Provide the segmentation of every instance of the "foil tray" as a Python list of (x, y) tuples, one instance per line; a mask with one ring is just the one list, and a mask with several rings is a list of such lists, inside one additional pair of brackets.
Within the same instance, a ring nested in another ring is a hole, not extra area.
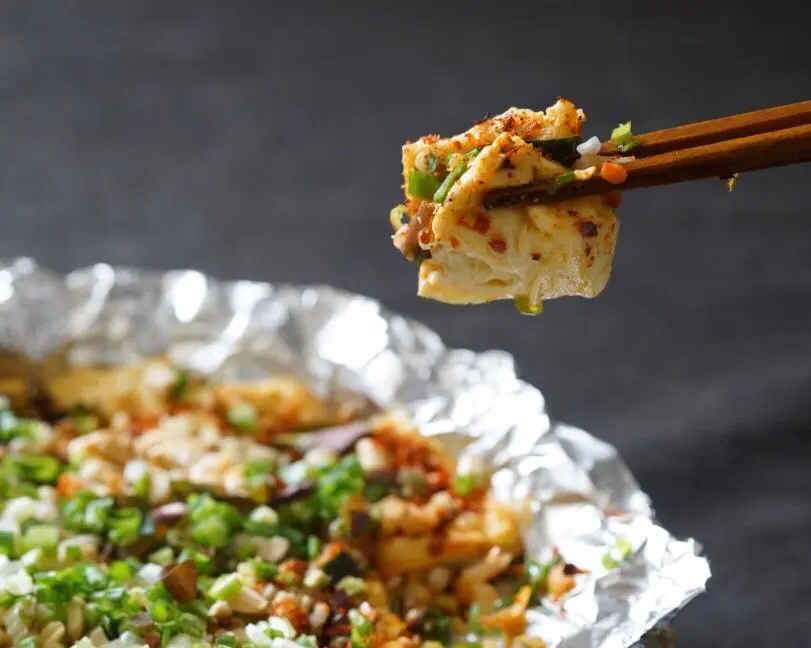
[[(157, 272), (98, 264), (63, 276), (42, 268), (29, 258), (0, 262), (0, 347), (36, 361), (56, 355), (69, 365), (126, 363), (164, 353), (175, 361), (223, 380), (260, 378), (272, 373), (297, 376), (325, 394), (338, 387), (360, 391), (382, 407), (399, 409), (416, 420), (423, 434), (434, 437), (461, 462), (484, 462), (494, 468), (492, 496), (502, 499), (530, 498), (534, 516), (524, 535), (528, 554), (543, 561), (556, 546), (566, 560), (590, 571), (558, 605), (547, 603), (528, 612), (530, 632), (544, 638), (551, 648), (672, 647), (668, 625), (674, 614), (704, 589), (711, 571), (696, 541), (676, 539), (656, 523), (651, 505), (614, 448), (584, 431), (550, 419), (541, 391), (518, 379), (513, 358), (500, 350), (481, 353), (445, 348), (437, 334), (422, 325), (392, 313), (373, 300), (324, 286), (292, 286), (246, 281), (221, 282), (196, 271)], [(631, 555), (617, 556), (617, 544), (626, 549)]]

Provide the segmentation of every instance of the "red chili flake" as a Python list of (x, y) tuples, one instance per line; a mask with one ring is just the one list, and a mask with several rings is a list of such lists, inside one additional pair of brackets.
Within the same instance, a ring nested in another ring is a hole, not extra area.
[(499, 253), (503, 253), (506, 251), (507, 245), (503, 239), (499, 238), (494, 238), (489, 240), (489, 245), (495, 252)]
[(272, 604), (271, 610), (273, 616), (278, 616), (287, 619), (296, 630), (297, 632), (306, 634), (309, 630), (309, 619), (307, 614), (299, 605), (297, 601), (290, 599), (285, 599)]
[(451, 238), (450, 236), (450, 241), (452, 248), (456, 249), (459, 248), (460, 244), (458, 239), (457, 238), (452, 236)]
[(473, 228), (475, 231), (481, 234), (485, 234), (489, 231), (490, 225), (490, 219), (483, 214), (479, 214), (476, 218)]
[(531, 254), (531, 257), (533, 261), (540, 261), (542, 257), (541, 253), (535, 252)]
[(489, 231), (490, 225), (490, 220), (485, 214), (478, 214), (472, 224), (467, 221), (464, 216), (459, 216), (456, 223), (461, 226), (474, 231), (483, 235)]
[(289, 559), (280, 564), (276, 580), (284, 584), (293, 584), (300, 583), (308, 567), (305, 561), (298, 559)]
[(421, 138), (422, 141), (428, 144), (430, 144), (434, 143), (440, 139), (440, 135), (436, 134), (427, 134)]
[(590, 256), (592, 252), (592, 250), (591, 246), (587, 245), (585, 247), (585, 254), (588, 256)]

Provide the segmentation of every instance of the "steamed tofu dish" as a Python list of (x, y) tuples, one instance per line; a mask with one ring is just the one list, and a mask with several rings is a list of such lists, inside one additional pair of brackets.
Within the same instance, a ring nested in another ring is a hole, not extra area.
[(607, 285), (618, 234), (618, 222), (613, 210), (619, 202), (617, 194), (576, 198), (548, 204), (486, 210), (483, 200), (493, 189), (547, 181), (551, 191), (571, 182), (585, 180), (595, 173), (599, 141), (581, 142), (580, 133), (586, 116), (570, 102), (562, 98), (544, 112), (514, 108), (480, 122), (462, 134), (445, 138), (429, 134), (404, 145), (402, 151), (404, 202), (391, 211), (394, 244), (408, 260), (419, 262), (418, 295), (450, 304), (474, 304), (512, 298), (521, 312), (539, 313), (543, 301), (565, 296), (596, 297)]

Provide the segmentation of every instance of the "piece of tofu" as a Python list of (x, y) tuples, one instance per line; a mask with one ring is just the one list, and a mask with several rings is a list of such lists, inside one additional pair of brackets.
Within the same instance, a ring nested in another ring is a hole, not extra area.
[[(492, 189), (553, 179), (572, 170), (546, 157), (531, 140), (572, 137), (578, 133), (585, 116), (569, 102), (562, 99), (545, 113), (513, 108), (499, 116), (482, 122), (463, 134), (444, 139), (429, 135), (403, 147), (406, 200), (404, 209), (410, 220), (395, 233), (395, 244), (408, 256), (420, 259), (418, 295), (439, 301), (457, 304), (481, 303), (501, 299), (525, 298), (533, 304), (563, 296), (595, 297), (604, 289), (609, 279), (619, 226), (613, 210), (602, 196), (577, 198), (549, 204), (486, 211), (482, 199)], [(439, 200), (410, 194), (409, 177), (413, 171), (424, 172), (434, 169), (439, 178), (464, 157), (463, 171)]]

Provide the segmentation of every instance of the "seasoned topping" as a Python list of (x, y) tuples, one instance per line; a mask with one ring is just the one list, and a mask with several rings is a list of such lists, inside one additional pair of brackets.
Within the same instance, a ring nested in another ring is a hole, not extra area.
[[(0, 630), (19, 646), (90, 646), (331, 648), (436, 647), (436, 642), (450, 643), (463, 630), (471, 642), (496, 631), (519, 648), (525, 606), (521, 587), (530, 587), (534, 596), (563, 596), (580, 572), (559, 560), (539, 574), (515, 579), (521, 568), (520, 530), (514, 512), (487, 500), (488, 476), (472, 468), (455, 476), (452, 464), (431, 441), (393, 419), (347, 422), (338, 415), (319, 431), (277, 432), (282, 411), (289, 431), (293, 410), (303, 408), (300, 386), (268, 390), (252, 384), (218, 386), (167, 365), (155, 365), (147, 372), (127, 370), (127, 379), (106, 372), (104, 382), (126, 392), (126, 380), (149, 376), (141, 397), (151, 402), (149, 417), (140, 415), (142, 405), (127, 397), (113, 407), (99, 390), (93, 393), (96, 409), (67, 408), (64, 417), (52, 424), (18, 415), (0, 401)], [(501, 590), (505, 593), (498, 610), (478, 609), (477, 591), (495, 600)], [(501, 249), (500, 238), (492, 238), (492, 249)]]

